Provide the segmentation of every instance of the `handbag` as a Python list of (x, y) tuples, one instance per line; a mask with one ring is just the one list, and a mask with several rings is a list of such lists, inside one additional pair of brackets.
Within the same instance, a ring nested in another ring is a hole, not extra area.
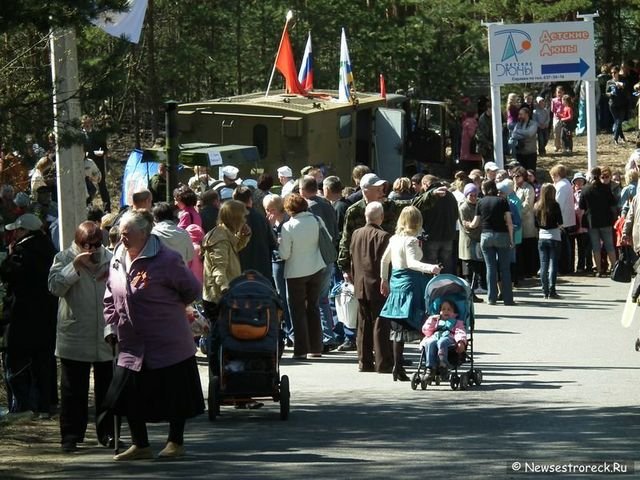
[(355, 296), (354, 284), (343, 282), (337, 286), (338, 290), (335, 294), (334, 300), (335, 302), (336, 312), (338, 320), (348, 328), (353, 329), (357, 328), (357, 320), (358, 302)]
[(625, 246), (621, 248), (621, 253), (612, 270), (611, 275), (611, 280), (618, 282), (625, 283), (630, 283), (634, 272), (634, 267), (637, 257), (631, 246)]
[(314, 214), (313, 216), (318, 224), (319, 230), (318, 244), (321, 255), (326, 265), (329, 265), (333, 263), (337, 260), (337, 251), (329, 234), (325, 227), (321, 224), (317, 216)]

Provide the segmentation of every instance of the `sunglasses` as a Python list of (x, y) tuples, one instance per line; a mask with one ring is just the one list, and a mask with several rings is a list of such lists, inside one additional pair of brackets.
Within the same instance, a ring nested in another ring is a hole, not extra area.
[(602, 175), (601, 179), (602, 178), (603, 179), (608, 179), (612, 177), (609, 175)]
[(100, 241), (95, 241), (97, 242), (89, 243), (84, 243), (82, 246), (83, 249), (88, 250), (91, 248), (99, 249), (102, 245), (102, 242)]

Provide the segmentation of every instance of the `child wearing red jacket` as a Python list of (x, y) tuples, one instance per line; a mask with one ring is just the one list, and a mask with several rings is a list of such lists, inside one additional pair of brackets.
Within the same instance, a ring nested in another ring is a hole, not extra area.
[(562, 123), (561, 139), (565, 155), (572, 152), (573, 148), (574, 110), (572, 104), (571, 97), (565, 94), (562, 98), (562, 102), (563, 108), (560, 114), (560, 120)]

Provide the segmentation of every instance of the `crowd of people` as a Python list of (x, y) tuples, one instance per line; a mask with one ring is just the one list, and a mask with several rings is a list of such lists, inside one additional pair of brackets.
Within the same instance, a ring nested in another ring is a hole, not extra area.
[[(636, 193), (640, 163), (640, 146), (620, 174), (605, 166), (574, 173), (558, 162), (548, 171), (552, 182), (540, 184), (536, 176), (536, 155), (543, 152), (552, 131), (556, 150), (571, 150), (571, 100), (559, 86), (549, 112), (543, 98), (509, 96), (506, 119), (514, 159), (502, 169), (490, 159), (485, 141), (487, 108), (478, 125), (469, 117), (462, 139), (477, 138), (480, 154), (456, 173), (451, 181), (420, 173), (410, 178), (382, 179), (366, 165), (356, 165), (350, 179), (341, 179), (311, 165), (295, 173), (285, 165), (256, 179), (241, 179), (240, 170), (230, 164), (220, 168), (220, 179), (210, 176), (208, 168), (195, 167), (193, 178), (167, 195), (167, 169), (163, 164), (145, 187), (133, 193), (130, 204), (111, 214), (108, 192), (104, 186), (106, 145), (92, 134), (91, 118), (82, 119), (86, 138), (87, 220), (78, 225), (71, 245), (59, 245), (52, 156), (46, 153), (35, 165), (30, 186), (19, 190), (8, 184), (0, 188), (0, 213), (5, 226), (1, 238), (8, 251), (0, 266), (0, 277), (4, 286), (2, 329), (2, 360), (10, 413), (48, 419), (58, 410), (62, 451), (75, 452), (87, 435), (90, 377), (93, 372), (96, 433), (100, 444), (111, 447), (119, 438), (120, 425), (113, 415), (126, 417), (133, 445), (113, 458), (119, 461), (153, 458), (145, 423), (169, 422), (169, 433), (160, 457), (183, 456), (185, 421), (203, 412), (204, 403), (195, 354), (192, 304), (200, 302), (214, 332), (220, 301), (233, 279), (252, 269), (271, 280), (285, 307), (282, 328), (283, 342), (292, 349), (291, 361), (303, 361), (336, 351), (357, 351), (358, 371), (389, 374), (394, 381), (408, 381), (404, 343), (423, 339), (430, 375), (447, 365), (447, 348), (465, 351), (467, 339), (453, 305), (444, 301), (439, 314), (428, 319), (423, 290), (431, 277), (444, 271), (467, 279), (475, 301), (516, 306), (516, 290), (525, 279), (536, 279), (543, 299), (559, 299), (558, 274), (609, 275), (621, 247), (637, 236)], [(357, 329), (337, 321), (332, 295), (343, 284), (353, 284), (357, 305)], [(329, 237), (337, 259), (328, 261), (322, 250), (323, 236)], [(92, 204), (95, 193), (102, 195), (102, 210)], [(212, 352), (212, 337), (202, 340)]]
[[(548, 142), (553, 140), (553, 153), (568, 155), (573, 153), (573, 137), (586, 134), (586, 83), (581, 80), (573, 84), (545, 84), (539, 92), (525, 91), (521, 95), (515, 92), (509, 93), (502, 114), (503, 136), (503, 151), (526, 168), (536, 170), (538, 155), (546, 155)], [(629, 120), (636, 114), (637, 98), (640, 87), (638, 70), (632, 62), (625, 62), (619, 65), (609, 63), (602, 65), (595, 88), (596, 126), (598, 131), (611, 133), (613, 143), (620, 145), (627, 142), (622, 126), (624, 121)], [(463, 169), (468, 172), (493, 159), (494, 143), (492, 129), (492, 104), (484, 97), (478, 103), (478, 108), (466, 111), (460, 118), (460, 125), (453, 125), (454, 149)]]
[[(404, 343), (419, 339), (425, 317), (424, 286), (431, 275), (444, 272), (465, 276), (474, 291), (474, 300), (515, 306), (514, 289), (522, 280), (539, 276), (543, 298), (558, 299), (557, 273), (594, 273), (604, 277), (615, 261), (622, 234), (621, 221), (634, 200), (638, 176), (636, 159), (631, 157), (623, 186), (608, 167), (594, 168), (588, 176), (557, 164), (549, 171), (553, 182), (539, 185), (534, 172), (513, 161), (505, 170), (490, 162), (468, 174), (458, 171), (450, 184), (430, 174), (385, 181), (363, 165), (354, 167), (351, 186), (310, 166), (296, 178), (286, 165), (277, 170), (280, 193), (272, 193), (274, 180), (267, 172), (256, 181), (240, 180), (237, 167), (223, 166), (221, 180), (209, 179), (207, 172), (196, 171), (193, 181), (174, 190), (172, 203), (154, 200), (155, 177), (147, 188), (134, 193), (131, 206), (108, 215), (93, 206), (88, 211), (88, 220), (78, 226), (73, 244), (56, 254), (54, 219), (47, 185), (40, 186), (35, 200), (16, 195), (8, 185), (2, 191), (8, 255), (0, 267), (0, 275), (8, 288), (3, 302), (6, 323), (4, 363), (11, 412), (34, 412), (46, 419), (59, 401), (61, 441), (65, 451), (74, 451), (87, 432), (89, 373), (93, 367), (98, 440), (105, 445), (114, 443), (113, 411), (127, 414), (134, 443), (119, 459), (150, 458), (145, 421), (170, 420), (170, 432), (163, 456), (181, 455), (185, 420), (203, 411), (202, 397), (194, 356), (196, 350), (183, 307), (200, 298), (209, 319), (216, 319), (220, 297), (243, 270), (253, 269), (270, 278), (286, 305), (283, 332), (296, 361), (321, 356), (333, 350), (357, 351), (360, 372), (391, 373), (394, 380), (407, 380), (403, 355)], [(336, 322), (329, 292), (340, 282), (353, 282), (358, 303), (358, 326), (354, 331)], [(332, 238), (338, 261), (327, 264), (318, 249), (321, 228)], [(177, 399), (165, 386), (179, 382), (184, 395)], [(60, 359), (61, 378), (58, 396), (55, 357)], [(119, 354), (105, 342), (105, 327), (109, 341), (118, 340)], [(110, 364), (116, 354), (119, 367), (113, 372)], [(157, 330), (157, 321), (167, 322)]]

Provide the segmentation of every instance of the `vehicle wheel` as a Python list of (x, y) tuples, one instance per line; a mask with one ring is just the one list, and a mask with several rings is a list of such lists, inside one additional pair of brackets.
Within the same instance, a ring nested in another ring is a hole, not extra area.
[(459, 386), (460, 390), (467, 390), (469, 386), (469, 373), (465, 372), (461, 374), (459, 382)]
[(219, 377), (215, 376), (210, 379), (208, 387), (208, 416), (210, 421), (216, 421), (216, 416), (220, 415), (220, 398)]
[(290, 411), (290, 388), (289, 379), (287, 375), (282, 375), (280, 382), (280, 419), (284, 421), (288, 419)]
[(640, 351), (640, 338), (637, 338), (635, 344), (635, 349), (636, 351)]
[(450, 386), (452, 390), (457, 390), (460, 384), (460, 379), (458, 375), (456, 374), (452, 374), (450, 377)]
[(480, 386), (482, 384), (483, 378), (482, 370), (478, 369), (477, 369), (475, 370), (474, 371), (474, 383), (478, 386)]
[(428, 382), (425, 377), (425, 379), (422, 379), (420, 383), (421, 384), (421, 388), (422, 390), (426, 390), (428, 385)]
[(419, 372), (415, 372), (412, 377), (411, 380), (411, 386), (412, 390), (417, 390), (418, 385), (421, 383), (420, 375)]

